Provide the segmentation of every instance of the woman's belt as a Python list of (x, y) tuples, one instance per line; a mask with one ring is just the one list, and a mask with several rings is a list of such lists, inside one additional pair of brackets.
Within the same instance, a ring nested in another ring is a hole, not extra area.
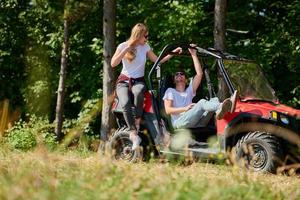
[(122, 74), (120, 74), (117, 80), (117, 83), (128, 83), (129, 90), (131, 91), (132, 86), (137, 82), (145, 82), (145, 81), (144, 77), (140, 77), (136, 78), (127, 77), (126, 75)]

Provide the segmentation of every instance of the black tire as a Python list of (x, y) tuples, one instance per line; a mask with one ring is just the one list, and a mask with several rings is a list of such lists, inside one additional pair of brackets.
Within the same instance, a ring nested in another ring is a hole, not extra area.
[(279, 165), (281, 164), (282, 156), (282, 151), (279, 140), (274, 136), (268, 133), (259, 131), (254, 131), (256, 132), (251, 132), (244, 136), (237, 142), (236, 147), (236, 157), (239, 164), (241, 164), (248, 169), (255, 171), (269, 172), (274, 173)]
[(129, 132), (124, 130), (122, 130), (115, 132), (115, 133), (109, 142), (108, 147), (109, 152), (113, 159), (118, 160), (123, 160), (129, 162), (135, 162), (141, 159), (141, 154), (139, 148), (135, 149), (137, 150), (132, 150), (132, 143), (129, 137)]

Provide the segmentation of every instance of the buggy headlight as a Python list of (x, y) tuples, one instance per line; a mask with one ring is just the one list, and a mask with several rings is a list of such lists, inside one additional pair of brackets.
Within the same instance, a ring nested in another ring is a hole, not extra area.
[(282, 113), (280, 113), (276, 111), (271, 111), (270, 114), (270, 119), (272, 119), (272, 120), (280, 122), (287, 125), (288, 123), (289, 125), (290, 121), (287, 115), (286, 115)]
[(284, 115), (280, 115), (280, 121), (285, 124), (289, 124), (289, 121), (288, 117)]

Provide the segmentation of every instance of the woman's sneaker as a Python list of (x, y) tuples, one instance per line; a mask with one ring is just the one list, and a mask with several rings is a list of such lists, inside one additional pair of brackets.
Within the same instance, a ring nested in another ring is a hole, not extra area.
[(141, 138), (138, 136), (136, 131), (134, 130), (133, 132), (132, 130), (129, 136), (129, 138), (132, 142), (132, 149), (133, 151), (137, 149), (139, 146), (141, 142)]

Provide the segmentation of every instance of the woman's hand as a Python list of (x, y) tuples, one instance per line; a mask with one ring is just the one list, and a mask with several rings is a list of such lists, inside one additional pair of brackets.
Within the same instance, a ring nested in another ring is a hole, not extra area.
[(137, 41), (128, 41), (127, 43), (127, 47), (124, 48), (125, 53), (126, 52), (129, 52), (133, 50), (134, 50), (135, 47), (137, 43)]
[(127, 45), (129, 46), (125, 47), (123, 51), (125, 52), (129, 52), (133, 50), (134, 48), (134, 46), (132, 45)]
[(126, 42), (128, 43), (128, 46), (132, 47), (133, 49), (136, 45), (137, 47), (138, 41), (139, 40), (134, 40)]
[(178, 47), (171, 52), (181, 54), (182, 52), (182, 48), (180, 47)]
[[(154, 52), (150, 51), (148, 52), (148, 56), (154, 63), (157, 59), (157, 57), (154, 53), (154, 57), (152, 54)], [(160, 62), (161, 63), (163, 63), (170, 59), (173, 55), (171, 54), (169, 54), (163, 58)], [(181, 54), (182, 52), (182, 48), (180, 47), (178, 47), (171, 52), (176, 53)]]
[(128, 52), (133, 51), (135, 47), (134, 44), (136, 43), (132, 42), (126, 42), (126, 47), (121, 50), (117, 49), (113, 56), (111, 61), (111, 65), (113, 68), (117, 66), (121, 61), (126, 54)]

